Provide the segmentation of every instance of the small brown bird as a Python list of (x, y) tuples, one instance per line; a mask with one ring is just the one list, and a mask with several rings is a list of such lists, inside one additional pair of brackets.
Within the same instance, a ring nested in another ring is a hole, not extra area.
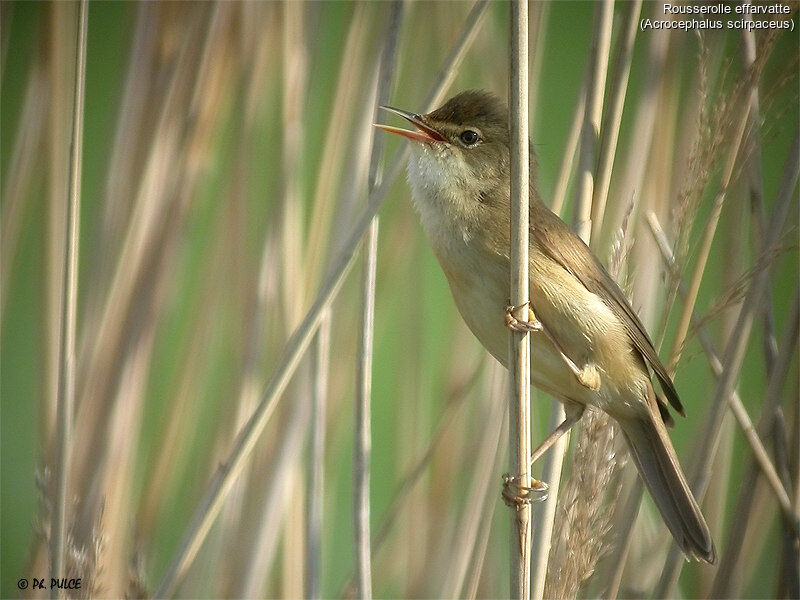
[(688, 485), (664, 426), (673, 424), (665, 401), (655, 393), (649, 374), (652, 368), (671, 406), (683, 416), (683, 409), (672, 381), (659, 358), (646, 331), (621, 290), (580, 238), (540, 201), (531, 177), (530, 224), (530, 325), (517, 324), (505, 309), (510, 288), (510, 209), (508, 108), (499, 98), (484, 91), (464, 91), (431, 113), (420, 115), (384, 106), (414, 124), (416, 131), (381, 125), (376, 126), (414, 141), (407, 171), (415, 206), (435, 254), (445, 274), (461, 316), (485, 348), (502, 364), (508, 367), (508, 326), (532, 330), (532, 378), (534, 385), (564, 403), (568, 419), (534, 452), (533, 461), (581, 417), (586, 405), (601, 409), (619, 423), (638, 470), (676, 541), (688, 556), (714, 563), (715, 549), (706, 523)]

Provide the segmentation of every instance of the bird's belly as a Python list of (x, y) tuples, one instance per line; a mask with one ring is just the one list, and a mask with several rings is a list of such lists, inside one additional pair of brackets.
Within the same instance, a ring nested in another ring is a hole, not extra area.
[[(544, 333), (536, 332), (531, 335), (532, 344), (531, 359), (533, 384), (558, 399), (597, 407), (604, 410), (610, 405), (619, 406), (619, 401), (635, 403), (643, 396), (647, 378), (630, 355), (633, 349), (621, 322), (605, 304), (568, 273), (532, 271), (531, 293), (535, 314), (556, 338), (564, 351), (580, 367), (589, 363), (596, 366), (600, 374), (601, 385), (599, 390), (591, 390), (580, 384), (557, 350)], [(509, 282), (507, 262), (505, 267), (469, 272), (463, 271), (457, 275), (444, 269), (458, 309), (469, 328), (482, 344), (501, 363), (508, 368), (509, 348), (509, 329), (505, 326), (504, 309), (508, 298)]]

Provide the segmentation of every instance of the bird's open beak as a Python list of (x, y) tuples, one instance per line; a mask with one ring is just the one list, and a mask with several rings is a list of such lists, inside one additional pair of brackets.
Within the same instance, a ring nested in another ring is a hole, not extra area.
[(416, 127), (418, 131), (404, 129), (396, 127), (380, 124), (374, 124), (374, 126), (383, 130), (403, 136), (412, 140), (421, 142), (446, 141), (444, 137), (435, 130), (423, 122), (420, 115), (412, 113), (388, 106), (380, 106), (380, 108), (399, 115), (406, 119)]

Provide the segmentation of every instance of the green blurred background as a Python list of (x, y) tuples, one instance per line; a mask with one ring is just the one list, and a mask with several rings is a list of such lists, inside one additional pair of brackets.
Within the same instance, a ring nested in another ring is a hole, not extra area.
[[(263, 10), (265, 28), (252, 39), (272, 37), (263, 64), (236, 46), (248, 24), (234, 13), (226, 39), (229, 62), (241, 70), (214, 83), (223, 86), (199, 165), (200, 173), (176, 235), (154, 337), (135, 435), (130, 502), (139, 507), (166, 436), (181, 436), (146, 544), (138, 548), (150, 587), (158, 581), (233, 430), (230, 416), (242, 375), (249, 316), (265, 237), (282, 218), (282, 150), (281, 7), (272, 3)], [(458, 318), (443, 276), (419, 229), (403, 181), (396, 184), (381, 213), (373, 393), (372, 521), (376, 529), (391, 504), (401, 477), (429, 443), (445, 410), (457, 364), (477, 362), (482, 353)], [(1, 474), (2, 597), (17, 597), (17, 578), (43, 575), (34, 526), (47, 512), (35, 480), (45, 476), (53, 439), (45, 415), (50, 381), (48, 319), (48, 241), (52, 235), (53, 137), (63, 106), (48, 113), (24, 194), (14, 252), (2, 260), (6, 268), (1, 342)], [(81, 218), (78, 344), (86, 344), (93, 310), (88, 289), (118, 256), (119, 239), (112, 248), (104, 247), (104, 209), (114, 199), (130, 210), (136, 196), (108, 199), (107, 185), (136, 26), (143, 5), (126, 2), (91, 2), (89, 15)], [(307, 83), (301, 111), (304, 130), (296, 184), (302, 220), (310, 218), (350, 24), (360, 10), (366, 27), (362, 73), (347, 118), (366, 108), (368, 72), (378, 54), (388, 4), (361, 6), (346, 1), (304, 4)], [(352, 405), (358, 277), (351, 274), (334, 308), (323, 548), (323, 597), (337, 596), (353, 567), (350, 505)], [(586, 67), (593, 22), (593, 2), (550, 2), (540, 70), (531, 84), (537, 89), (530, 134), (540, 162), (538, 187), (545, 201), (552, 194)], [(34, 2), (2, 2), (1, 180), (9, 181), (27, 86), (36, 64), (46, 71), (60, 52), (69, 66), (74, 55), (74, 6)], [(391, 105), (416, 111), (456, 37), (471, 3), (418, 2), (407, 5)], [(506, 95), (507, 4), (492, 2), (450, 90), (484, 87)], [(417, 502), (436, 504), (444, 494), (459, 506), (467, 485), (470, 444), (481, 431), (480, 405), (470, 397), (459, 408), (451, 452), (435, 455)], [(796, 76), (763, 104), (763, 178), (767, 210), (774, 199), (798, 120)], [(675, 380), (689, 416), (671, 433), (680, 457), (688, 459), (715, 385), (696, 339), (691, 340)], [(728, 248), (736, 235), (748, 239), (746, 197), (738, 188), (730, 193), (697, 305), (703, 311), (720, 298), (730, 281)], [(639, 32), (616, 161), (620, 164), (634, 151), (635, 111), (648, 76), (647, 34)], [(679, 106), (691, 93), (697, 62), (696, 40), (692, 34), (674, 35), (667, 76)], [(772, 298), (778, 333), (782, 330), (797, 281), (797, 245), (779, 256), (773, 268)], [(738, 391), (753, 415), (757, 415), (765, 385), (760, 326), (754, 329)], [(777, 565), (769, 548), (778, 539), (774, 505), (764, 521), (770, 533), (742, 593), (747, 597), (766, 597), (775, 584)], [(505, 593), (506, 509), (500, 504), (495, 511), (483, 593)], [(719, 71), (710, 73), (718, 94), (730, 88), (740, 74), (739, 35), (725, 31), (715, 49)], [(273, 306), (265, 327), (272, 327), (258, 360), (261, 387), (276, 363), (289, 316)], [(797, 64), (797, 34), (780, 36), (764, 74), (765, 89)], [(211, 5), (188, 4), (165, 10), (160, 51), (169, 57), (184, 28), (166, 21), (190, 23), (192, 11), (211, 10)], [(436, 588), (421, 580), (410, 584), (395, 576), (376, 575), (376, 596), (434, 595)], [(733, 501), (748, 452), (739, 432), (733, 429), (727, 508)], [(341, 240), (364, 198), (361, 193), (355, 207), (335, 207), (330, 237)], [(243, 83), (254, 64), (261, 67), (250, 120), (243, 123)], [(191, 362), (195, 375), (185, 413), (171, 412)], [(335, 147), (346, 156), (365, 132), (350, 121)], [(717, 188), (709, 186), (695, 218), (693, 249)], [(734, 304), (709, 323), (719, 350)], [(426, 549), (436, 547), (434, 519), (426, 532), (406, 532)], [(533, 409), (537, 435), (543, 435), (548, 403), (541, 401)], [(700, 575), (696, 567), (685, 569), (686, 594), (697, 593)], [(197, 578), (216, 555), (203, 551), (189, 577)], [(214, 596), (219, 588), (194, 583), (184, 594)], [(266, 583), (266, 595), (282, 594), (278, 568)], [(797, 397), (797, 368), (793, 365), (785, 394)], [(280, 436), (280, 425), (272, 424), (261, 439), (265, 445)], [(156, 77), (135, 84), (157, 89), (167, 83)], [(58, 19), (66, 19), (66, 39), (53, 34)], [(670, 341), (679, 310), (673, 309), (665, 338)], [(315, 289), (307, 289), (297, 308), (305, 308)], [(790, 225), (798, 221), (796, 196), (790, 212)], [(403, 143), (389, 139), (387, 157)], [(275, 416), (277, 422), (287, 418), (288, 404)], [(659, 312), (650, 313), (649, 326), (657, 326)], [(723, 511), (724, 524), (736, 517)]]

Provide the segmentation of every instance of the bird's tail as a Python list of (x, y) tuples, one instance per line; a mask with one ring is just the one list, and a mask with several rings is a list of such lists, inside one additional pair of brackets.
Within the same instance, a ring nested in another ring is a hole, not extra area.
[(686, 555), (712, 563), (716, 561), (716, 552), (708, 527), (683, 473), (665, 427), (652, 406), (648, 414), (617, 418), (628, 444), (636, 466), (673, 537)]

